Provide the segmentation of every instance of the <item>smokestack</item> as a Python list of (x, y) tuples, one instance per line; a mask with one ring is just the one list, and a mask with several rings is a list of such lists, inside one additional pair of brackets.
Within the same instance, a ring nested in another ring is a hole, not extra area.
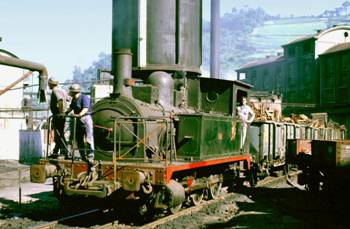
[(219, 53), (220, 37), (220, 0), (211, 0), (211, 39), (210, 52), (211, 56), (210, 63), (210, 74), (211, 78), (219, 78), (220, 72), (220, 57)]
[(114, 54), (113, 52), (112, 62), (113, 66), (112, 66), (114, 78), (114, 80), (113, 95), (118, 96), (123, 93), (123, 87), (125, 78), (126, 79), (131, 79), (132, 75), (132, 54), (130, 50), (131, 49), (118, 49)]

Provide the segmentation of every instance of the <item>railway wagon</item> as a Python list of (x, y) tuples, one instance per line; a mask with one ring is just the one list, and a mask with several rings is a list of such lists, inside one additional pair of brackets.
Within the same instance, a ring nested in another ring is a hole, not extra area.
[(248, 131), (250, 142), (250, 152), (252, 159), (252, 163), (254, 167), (258, 172), (259, 177), (267, 176), (272, 171), (278, 169), (283, 168), (288, 164), (298, 164), (302, 166), (301, 160), (306, 160), (302, 154), (311, 155), (311, 140), (342, 140), (345, 136), (345, 130), (336, 127), (328, 128), (330, 127), (318, 128), (303, 124), (304, 125), (299, 124), (273, 121), (255, 121), (250, 126), (249, 133)]
[(311, 146), (312, 150), (311, 155), (306, 156), (306, 160), (302, 161), (302, 168), (301, 166), (302, 173), (298, 177), (298, 183), (307, 185), (305, 186), (312, 191), (326, 190), (330, 190), (349, 189), (350, 157), (350, 140), (311, 140)]

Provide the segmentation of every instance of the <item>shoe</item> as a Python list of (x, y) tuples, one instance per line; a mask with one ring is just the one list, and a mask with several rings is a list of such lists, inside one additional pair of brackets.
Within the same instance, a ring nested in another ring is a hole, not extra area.
[(62, 160), (66, 157), (65, 156), (60, 154), (61, 155), (58, 155), (57, 159)]
[(47, 157), (50, 159), (57, 159), (59, 155), (57, 154), (52, 154)]

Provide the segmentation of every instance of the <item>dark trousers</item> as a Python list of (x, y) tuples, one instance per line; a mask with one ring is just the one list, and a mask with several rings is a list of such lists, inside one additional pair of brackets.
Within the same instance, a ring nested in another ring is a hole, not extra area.
[(52, 128), (54, 132), (54, 138), (55, 146), (53, 150), (53, 154), (58, 154), (59, 152), (64, 155), (67, 156), (67, 148), (66, 150), (67, 143), (64, 135), (65, 121), (65, 117), (63, 117), (53, 116), (52, 121)]

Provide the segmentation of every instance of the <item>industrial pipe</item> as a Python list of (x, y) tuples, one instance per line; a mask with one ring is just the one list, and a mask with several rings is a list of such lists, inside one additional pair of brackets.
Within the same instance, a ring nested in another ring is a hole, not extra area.
[(27, 78), (28, 77), (34, 72), (31, 71), (29, 71), (24, 74), (18, 79), (9, 85), (4, 88), (5, 89), (0, 90), (0, 95), (4, 94), (5, 93), (10, 90), (10, 89), (16, 85), (20, 82)]
[(220, 46), (220, 0), (211, 0), (211, 21), (210, 48), (210, 77), (213, 78), (219, 78), (220, 72), (220, 50), (219, 52)]
[(8, 66), (21, 68), (26, 69), (33, 71), (38, 71), (39, 73), (39, 82), (38, 97), (41, 103), (42, 102), (46, 102), (46, 91), (48, 75), (48, 72), (45, 66), (39, 63), (34, 62), (16, 58), (12, 57), (8, 57), (6, 56), (0, 55), (0, 64)]

